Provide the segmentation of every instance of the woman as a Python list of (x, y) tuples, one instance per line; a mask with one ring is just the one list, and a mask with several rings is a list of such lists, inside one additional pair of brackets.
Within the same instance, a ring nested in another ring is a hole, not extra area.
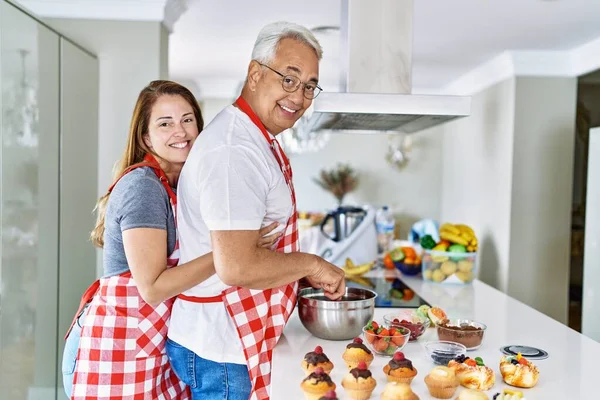
[[(117, 171), (115, 182), (97, 204), (98, 218), (91, 237), (94, 244), (104, 248), (104, 276), (90, 287), (82, 299), (80, 309), (67, 337), (63, 362), (65, 392), (74, 399), (120, 398), (127, 399), (181, 399), (189, 397), (189, 391), (172, 371), (164, 347), (173, 297), (201, 282), (215, 273), (211, 253), (174, 268), (178, 261), (175, 208), (177, 200), (174, 190), (182, 167), (196, 138), (203, 127), (202, 114), (194, 97), (184, 86), (168, 81), (154, 81), (141, 91), (134, 110), (126, 150)], [(257, 245), (269, 247), (277, 240), (278, 233), (261, 239)], [(261, 237), (276, 227), (271, 225), (264, 228)]]

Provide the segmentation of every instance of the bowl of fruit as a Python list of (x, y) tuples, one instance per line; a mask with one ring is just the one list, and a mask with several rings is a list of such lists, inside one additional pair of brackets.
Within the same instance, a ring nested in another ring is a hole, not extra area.
[(476, 276), (477, 270), (476, 265), (478, 244), (477, 239), (473, 231), (469, 226), (460, 224), (443, 224), (440, 228), (440, 241), (436, 243), (429, 234), (425, 236), (421, 239), (421, 244), (423, 248), (422, 265), (422, 274), (424, 280), (438, 283), (451, 284), (467, 284), (472, 282)]
[(408, 329), (400, 326), (398, 327), (392, 327), (388, 325), (379, 325), (376, 321), (372, 321), (363, 328), (363, 335), (368, 346), (372, 352), (379, 355), (392, 357), (395, 352), (403, 349), (409, 339), (411, 331)]
[[(419, 274), (421, 271), (422, 260), (419, 254), (420, 250), (408, 245), (395, 248), (384, 256), (384, 265), (390, 269), (397, 268), (402, 274), (411, 276)], [(389, 267), (393, 265), (393, 267)]]
[(415, 312), (408, 310), (403, 310), (391, 313), (384, 315), (384, 322), (391, 327), (396, 328), (401, 327), (409, 329), (410, 333), (409, 340), (411, 342), (416, 341), (426, 331), (430, 324), (429, 318), (416, 315)]

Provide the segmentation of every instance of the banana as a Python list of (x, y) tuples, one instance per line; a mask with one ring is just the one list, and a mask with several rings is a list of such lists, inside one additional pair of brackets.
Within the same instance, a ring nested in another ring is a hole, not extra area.
[(467, 242), (471, 242), (473, 240), (473, 236), (471, 236), (468, 232), (462, 231), (460, 234), (460, 236), (464, 238)]
[(355, 266), (353, 262), (350, 258), (346, 258), (345, 263), (345, 267), (348, 268), (354, 268)]
[(370, 270), (371, 270), (375, 263), (376, 262), (372, 262), (368, 263), (359, 265), (354, 265), (353, 267), (349, 267), (346, 265), (343, 269), (346, 275), (351, 276), (357, 276), (362, 275)]
[(475, 237), (475, 233), (471, 227), (467, 225), (461, 224), (457, 224), (454, 226), (462, 232), (465, 232), (469, 234), (470, 236)]
[(461, 236), (456, 234), (451, 233), (447, 231), (441, 231), (440, 234), (441, 239), (446, 240), (452, 243), (460, 244), (466, 247), (467, 246), (469, 245), (469, 242)]
[(439, 230), (440, 232), (445, 231), (456, 235), (460, 235), (461, 231), (454, 225), (449, 223), (443, 223)]
[(347, 276), (346, 280), (352, 282), (359, 284), (359, 285), (369, 287), (374, 289), (375, 285), (370, 279), (359, 276)]

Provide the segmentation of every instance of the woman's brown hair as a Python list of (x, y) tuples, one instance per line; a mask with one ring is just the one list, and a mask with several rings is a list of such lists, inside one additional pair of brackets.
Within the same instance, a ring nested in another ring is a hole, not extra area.
[[(126, 169), (132, 165), (142, 162), (146, 154), (150, 153), (157, 157), (157, 156), (146, 144), (144, 140), (144, 135), (148, 133), (149, 121), (152, 109), (158, 98), (164, 95), (176, 96), (177, 95), (183, 97), (190, 105), (194, 112), (198, 128), (198, 133), (202, 131), (204, 123), (199, 105), (193, 94), (185, 87), (175, 82), (163, 80), (157, 80), (152, 82), (141, 91), (138, 97), (134, 110), (130, 125), (127, 143), (125, 151), (121, 159), (115, 167), (113, 182), (120, 178)], [(105, 218), (106, 207), (110, 194), (108, 191), (105, 195), (100, 198), (96, 205), (97, 219), (95, 227), (91, 234), (91, 240), (95, 246), (102, 248), (104, 244)]]

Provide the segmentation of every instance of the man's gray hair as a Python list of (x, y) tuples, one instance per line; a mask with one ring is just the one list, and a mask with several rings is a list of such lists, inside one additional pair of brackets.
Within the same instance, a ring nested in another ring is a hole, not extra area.
[(287, 22), (276, 22), (264, 26), (259, 33), (254, 45), (252, 53), (252, 59), (264, 64), (269, 63), (275, 56), (280, 41), (288, 38), (297, 40), (311, 47), (315, 52), (320, 61), (322, 57), (322, 49), (318, 41), (310, 30), (300, 25)]

